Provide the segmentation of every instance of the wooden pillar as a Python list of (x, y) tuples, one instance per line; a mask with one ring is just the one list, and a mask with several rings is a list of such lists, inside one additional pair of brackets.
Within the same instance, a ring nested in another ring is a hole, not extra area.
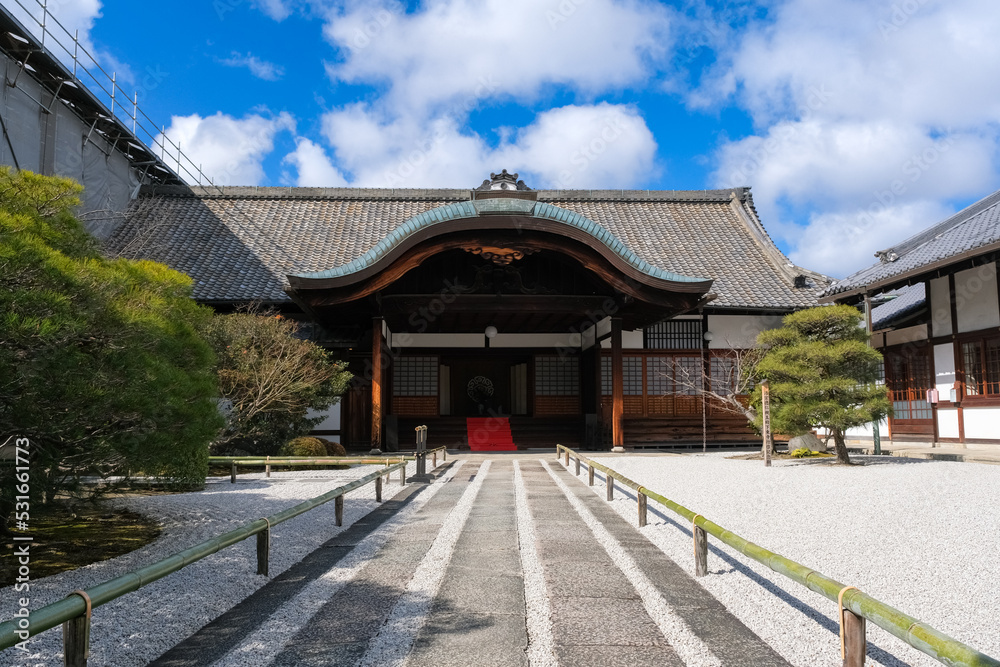
[(866, 637), (866, 618), (854, 614), (851, 610), (843, 609), (842, 630), (841, 628), (843, 645), (842, 654), (844, 667), (864, 667), (866, 659), (867, 648)]
[(623, 389), (622, 325), (621, 318), (611, 318), (612, 381), (612, 451), (623, 452), (623, 425), (622, 421), (624, 396)]
[(708, 574), (708, 566), (707, 562), (708, 552), (708, 546), (707, 533), (701, 528), (695, 525), (692, 525), (693, 538), (694, 544), (695, 570), (695, 576), (700, 577)]
[(371, 454), (380, 454), (382, 450), (383, 434), (382, 428), (383, 416), (383, 393), (382, 389), (383, 379), (382, 357), (384, 341), (383, 332), (383, 319), (378, 317), (373, 319), (372, 337), (372, 398)]
[(265, 530), (257, 534), (257, 575), (269, 576), (269, 559), (270, 537), (270, 527), (268, 526)]

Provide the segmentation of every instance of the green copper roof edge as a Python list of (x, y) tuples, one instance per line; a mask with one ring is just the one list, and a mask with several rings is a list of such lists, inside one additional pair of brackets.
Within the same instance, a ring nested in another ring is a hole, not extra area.
[[(491, 205), (486, 203), (504, 200), (485, 200), (457, 202), (428, 210), (410, 218), (394, 229), (362, 256), (338, 267), (322, 271), (293, 274), (295, 278), (312, 279), (326, 279), (340, 277), (356, 273), (375, 264), (412, 234), (424, 228), (448, 221), (479, 216), (479, 209)], [(532, 202), (530, 216), (562, 223), (583, 231), (605, 246), (632, 267), (654, 278), (675, 282), (706, 282), (707, 279), (685, 276), (655, 267), (639, 257), (623, 242), (603, 226), (578, 213), (544, 202)]]

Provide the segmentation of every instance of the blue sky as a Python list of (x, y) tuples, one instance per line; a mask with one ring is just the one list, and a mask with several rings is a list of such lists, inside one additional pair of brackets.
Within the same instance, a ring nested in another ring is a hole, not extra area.
[(235, 184), (390, 187), (471, 187), (501, 168), (519, 172), (530, 187), (695, 189), (750, 185), (763, 222), (783, 250), (798, 264), (839, 277), (873, 262), (872, 252), (889, 246), (1000, 187), (997, 132), (1000, 112), (1000, 4), (986, 0), (783, 0), (718, 3), (635, 0), (431, 0), (403, 3), (385, 0), (176, 0), (168, 4), (90, 0), (49, 0), (49, 6), (129, 86), (139, 90), (139, 104), (216, 182)]

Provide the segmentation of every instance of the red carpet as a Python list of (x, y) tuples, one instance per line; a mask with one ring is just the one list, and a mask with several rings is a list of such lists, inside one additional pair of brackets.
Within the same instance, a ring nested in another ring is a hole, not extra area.
[(471, 451), (516, 451), (517, 448), (512, 439), (508, 418), (488, 417), (490, 418), (467, 418), (467, 434)]

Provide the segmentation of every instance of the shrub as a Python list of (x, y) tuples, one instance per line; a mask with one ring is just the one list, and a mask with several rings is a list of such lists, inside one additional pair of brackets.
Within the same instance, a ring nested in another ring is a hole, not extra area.
[(811, 450), (807, 448), (799, 448), (789, 453), (792, 458), (805, 458), (819, 456), (820, 454)]
[(326, 454), (329, 456), (347, 456), (346, 450), (342, 444), (324, 439), (318, 439), (325, 444), (326, 450)]
[(323, 442), (314, 437), (304, 436), (293, 439), (280, 448), (279, 456), (323, 457), (327, 455), (327, 449)]

